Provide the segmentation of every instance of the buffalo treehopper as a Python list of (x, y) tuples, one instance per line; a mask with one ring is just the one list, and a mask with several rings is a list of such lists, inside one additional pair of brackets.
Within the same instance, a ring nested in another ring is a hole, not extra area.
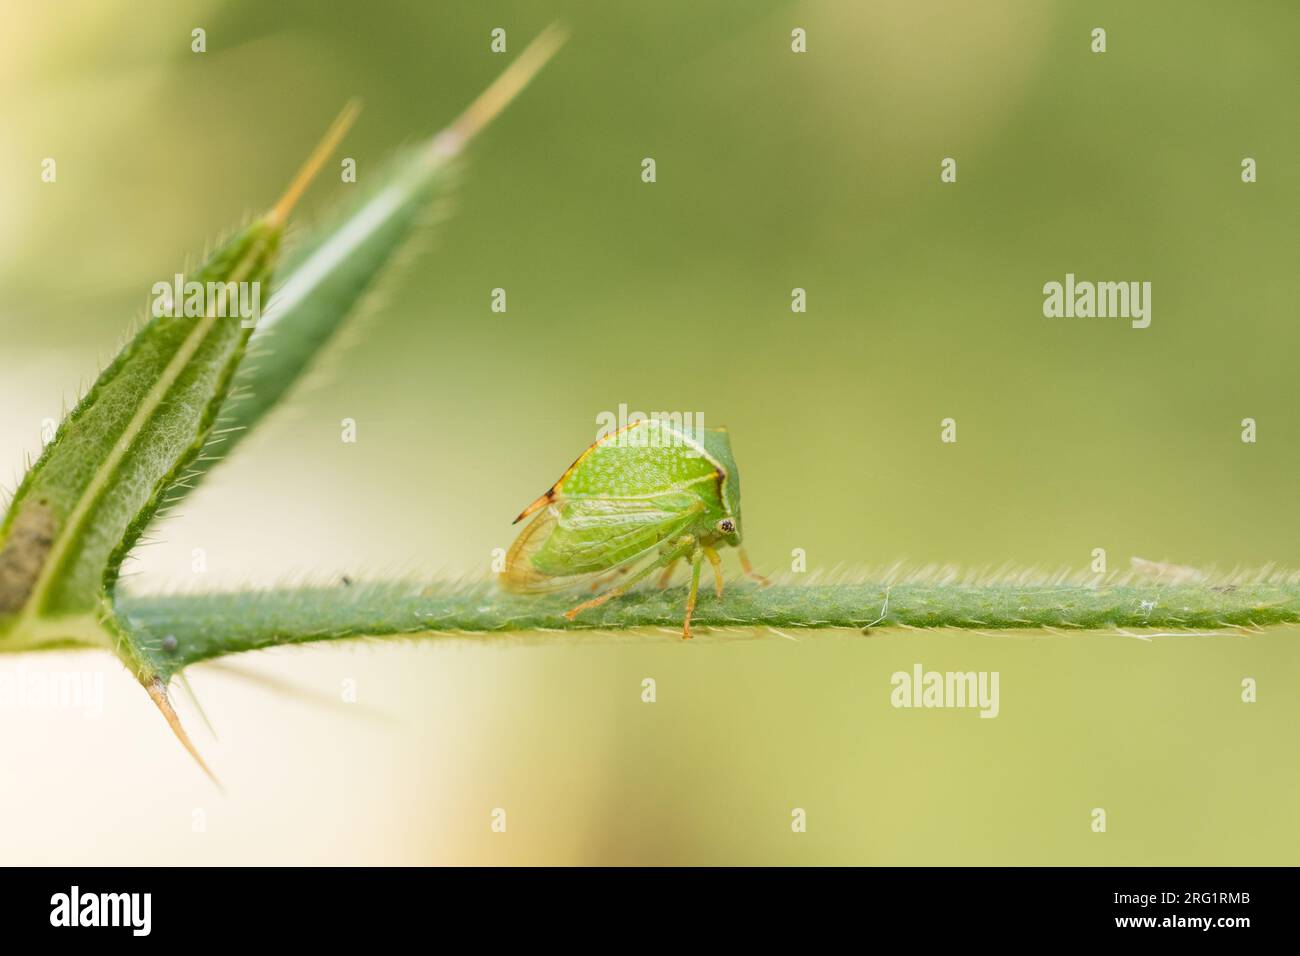
[(667, 587), (677, 563), (686, 558), (692, 570), (682, 637), (691, 638), (691, 620), (696, 604), (703, 560), (707, 558), (714, 570), (717, 597), (724, 592), (719, 546), (737, 547), (744, 573), (766, 583), (753, 569), (741, 545), (742, 536), (739, 476), (726, 429), (689, 429), (658, 419), (644, 419), (604, 436), (591, 445), (547, 491), (520, 513), (515, 522), (534, 515), (509, 550), (502, 579), (507, 590), (519, 593), (545, 593), (587, 585), (594, 591), (621, 575), (628, 575), (623, 581), (564, 613), (571, 620), (585, 610), (600, 606), (661, 568), (660, 587)]

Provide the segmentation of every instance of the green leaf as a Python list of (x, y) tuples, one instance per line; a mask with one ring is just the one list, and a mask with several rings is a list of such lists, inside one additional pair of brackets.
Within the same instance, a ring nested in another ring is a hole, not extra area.
[(518, 95), (565, 41), (562, 29), (552, 26), (539, 35), (453, 123), (418, 147), (403, 150), (366, 180), (363, 194), (308, 231), (287, 256), (283, 281), (249, 346), (249, 357), (240, 366), (230, 395), (221, 410), (211, 444), (167, 496), (170, 502), (182, 499), (220, 461), (292, 390), (378, 282), (401, 257), (401, 252), (455, 182), (459, 158), (476, 135)]
[(117, 626), (111, 604), (121, 563), (161, 504), (164, 490), (202, 449), (253, 329), (239, 312), (229, 316), (232, 291), (239, 290), (242, 303), (269, 283), (289, 212), (355, 117), (355, 106), (348, 107), (274, 207), (219, 248), (188, 282), (199, 283), (192, 313), (189, 299), (159, 308), (99, 378), (63, 424), (18, 489), (0, 529), (0, 647), (11, 650), (96, 642), (113, 650), (153, 696), (188, 748), (151, 662), (128, 632)]
[[(5, 522), (5, 540), (0, 552), (0, 613), (17, 614), (34, 634), (55, 636), (64, 627), (83, 632), (83, 618), (99, 621), (122, 559), (158, 505), (160, 489), (200, 448), (251, 332), (238, 317), (219, 316), (215, 297), (199, 317), (165, 316), (152, 318), (108, 367), (61, 427), (18, 491)], [(263, 219), (242, 231), (210, 258), (193, 279), (199, 282), (264, 283), (278, 253), (282, 225)]]
[[(18, 490), (0, 530), (0, 613), (7, 621), (5, 640), (34, 645), (112, 629), (108, 606), (122, 561), (160, 505), (162, 489), (198, 454), (226, 394), (253, 327), (239, 314), (227, 316), (232, 301), (226, 295), (240, 285), (250, 294), (269, 283), (289, 210), (352, 121), (356, 108), (350, 108), (338, 121), (278, 204), (219, 248), (190, 280), (207, 293), (196, 296), (191, 314), (185, 301), (158, 308), (70, 414)], [(140, 676), (142, 662), (119, 640), (117, 650)]]
[[(563, 32), (553, 26), (538, 37), (458, 119), (423, 148), (400, 155), (363, 199), (337, 216), (298, 250), (287, 282), (256, 334), (237, 318), (223, 317), (216, 296), (191, 317), (159, 315), (147, 323), (101, 376), (24, 479), (0, 528), (0, 652), (91, 645), (113, 649), (148, 691), (184, 745), (203, 766), (167, 699), (166, 684), (176, 669), (158, 667), (158, 657), (135, 630), (123, 627), (113, 605), (120, 565), (159, 510), (187, 493), (215, 459), (202, 451), (211, 444), (216, 420), (233, 441), (282, 399), (393, 258), (448, 180), (451, 164), (467, 143), (510, 102), (563, 42)], [(190, 282), (269, 286), (288, 212), (331, 152), (356, 111), (343, 115), (275, 208), (221, 247)], [(241, 366), (252, 333), (259, 343), (262, 361)]]

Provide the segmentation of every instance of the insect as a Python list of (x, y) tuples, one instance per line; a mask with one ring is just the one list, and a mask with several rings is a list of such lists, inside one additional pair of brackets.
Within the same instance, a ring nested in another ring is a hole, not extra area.
[(752, 567), (741, 545), (742, 535), (739, 476), (726, 429), (687, 430), (660, 419), (642, 419), (596, 440), (564, 473), (554, 485), (519, 514), (514, 523), (534, 515), (509, 550), (502, 579), (506, 589), (519, 593), (546, 593), (587, 584), (594, 590), (620, 576), (627, 575), (620, 583), (564, 613), (568, 619), (603, 604), (662, 568), (660, 586), (666, 588), (679, 561), (689, 561), (691, 576), (682, 636), (689, 640), (704, 559), (713, 567), (717, 597), (723, 594), (722, 563), (718, 547), (737, 547), (745, 574), (767, 583)]

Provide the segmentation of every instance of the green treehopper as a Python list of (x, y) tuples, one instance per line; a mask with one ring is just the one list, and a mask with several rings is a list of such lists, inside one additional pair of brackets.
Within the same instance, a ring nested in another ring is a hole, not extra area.
[(724, 592), (719, 546), (737, 547), (745, 574), (767, 582), (755, 573), (743, 549), (739, 475), (726, 429), (690, 429), (658, 419), (641, 419), (596, 440), (564, 473), (554, 485), (519, 514), (515, 522), (535, 515), (508, 551), (503, 577), (505, 589), (520, 593), (542, 593), (586, 586), (594, 591), (624, 575), (630, 575), (613, 587), (565, 612), (570, 621), (584, 610), (600, 606), (661, 568), (660, 587), (667, 587), (677, 563), (686, 558), (692, 571), (683, 627), (683, 638), (691, 638), (691, 618), (696, 605), (703, 559), (713, 566), (717, 597)]

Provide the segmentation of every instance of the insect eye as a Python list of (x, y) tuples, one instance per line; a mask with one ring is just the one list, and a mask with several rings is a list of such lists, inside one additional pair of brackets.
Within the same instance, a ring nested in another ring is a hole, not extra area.
[(732, 534), (735, 530), (735, 522), (730, 518), (725, 518), (718, 522), (717, 527), (718, 531), (724, 534)]

